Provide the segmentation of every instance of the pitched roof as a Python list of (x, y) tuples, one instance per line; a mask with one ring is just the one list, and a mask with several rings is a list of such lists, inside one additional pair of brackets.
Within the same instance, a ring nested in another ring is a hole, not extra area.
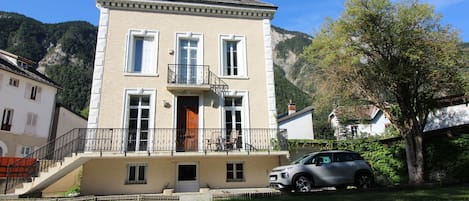
[(368, 121), (373, 120), (380, 110), (376, 106), (372, 105), (360, 105), (358, 106), (340, 106), (334, 109), (333, 114), (338, 118), (346, 118), (343, 120), (350, 121), (357, 121), (364, 120)]
[[(33, 68), (28, 66), (24, 67), (20, 67), (16, 64), (12, 63), (4, 58), (0, 57), (0, 69), (7, 71), (14, 74), (28, 78), (47, 85), (60, 89), (61, 87), (56, 83), (54, 81), (47, 77), (43, 74), (37, 71)], [(11, 53), (1, 50), (0, 49), (0, 53), (7, 56), (12, 57), (12, 55), (16, 57), (15, 59), (22, 58)]]
[(313, 111), (313, 107), (311, 106), (309, 106), (305, 108), (290, 115), (287, 114), (289, 113), (282, 114), (277, 116), (277, 121), (280, 122), (286, 121), (294, 118), (305, 114), (309, 112)]

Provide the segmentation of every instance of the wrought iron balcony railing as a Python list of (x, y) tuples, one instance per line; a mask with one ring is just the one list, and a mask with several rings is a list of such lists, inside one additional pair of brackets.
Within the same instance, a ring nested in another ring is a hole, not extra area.
[(131, 153), (146, 153), (150, 155), (153, 153), (167, 153), (172, 155), (178, 152), (209, 153), (226, 152), (227, 154), (233, 152), (237, 153), (246, 152), (265, 152), (284, 151), (288, 150), (287, 134), (285, 129), (267, 129), (247, 128), (235, 130), (211, 128), (195, 129), (186, 129), (160, 128), (141, 130), (143, 129), (109, 128), (100, 128), (98, 129), (75, 129), (39, 148), (30, 154), (8, 165), (4, 185), (4, 193), (12, 193), (15, 188), (25, 182), (30, 181), (40, 173), (46, 171), (58, 162), (62, 162), (64, 158), (81, 153), (105, 152), (126, 154)]
[(179, 64), (168, 64), (168, 76), (167, 80), (168, 84), (168, 88), (173, 90), (180, 89), (188, 90), (186, 89), (208, 90), (212, 90), (216, 93), (224, 92), (228, 89), (228, 85), (214, 73), (210, 71), (208, 65), (201, 65)]

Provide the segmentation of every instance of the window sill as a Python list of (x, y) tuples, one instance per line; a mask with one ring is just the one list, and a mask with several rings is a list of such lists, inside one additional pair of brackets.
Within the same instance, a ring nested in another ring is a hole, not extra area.
[(245, 180), (243, 179), (230, 179), (226, 180), (226, 182), (245, 182)]
[(225, 79), (231, 79), (244, 80), (248, 80), (249, 78), (250, 77), (242, 76), (220, 76), (220, 78)]
[(131, 77), (129, 76), (140, 77), (159, 77), (159, 74), (148, 74), (134, 73), (124, 72), (124, 76), (128, 76)]
[(147, 184), (147, 182), (145, 181), (127, 181), (126, 180), (125, 185), (138, 185)]

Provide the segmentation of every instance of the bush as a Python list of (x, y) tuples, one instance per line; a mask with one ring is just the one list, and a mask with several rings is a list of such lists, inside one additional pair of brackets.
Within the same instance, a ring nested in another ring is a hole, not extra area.
[(375, 180), (376, 184), (381, 185), (391, 185), (402, 182), (404, 180), (406, 172), (405, 153), (405, 149), (403, 144), (401, 141), (393, 142), (388, 144), (384, 144), (377, 140), (373, 139), (359, 139), (355, 140), (341, 141), (336, 144), (338, 149), (355, 151), (361, 154), (371, 165), (373, 169), (375, 176)]

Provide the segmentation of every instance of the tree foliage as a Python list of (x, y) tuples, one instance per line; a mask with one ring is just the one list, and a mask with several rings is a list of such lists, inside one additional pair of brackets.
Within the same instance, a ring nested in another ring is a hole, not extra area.
[(329, 20), (315, 38), (312, 45), (306, 49), (304, 55), (320, 69), (316, 75), (328, 80), (323, 82), (333, 98), (365, 100), (381, 109), (399, 130), (405, 142), (408, 173), (410, 184), (421, 184), (424, 180), (422, 136), (427, 116), (435, 107), (434, 99), (462, 92), (461, 68), (463, 64), (462, 54), (457, 46), (459, 42), (458, 33), (449, 26), (440, 25), (440, 16), (434, 13), (433, 8), (426, 4), (421, 4), (416, 0), (400, 1), (396, 2), (389, 0), (347, 0), (345, 12), (335, 21)]

